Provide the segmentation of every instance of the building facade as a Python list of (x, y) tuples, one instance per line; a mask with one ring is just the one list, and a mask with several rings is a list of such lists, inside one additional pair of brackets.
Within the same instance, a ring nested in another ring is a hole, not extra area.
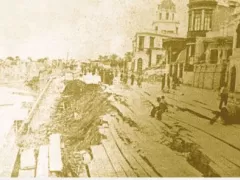
[(184, 70), (185, 78), (188, 81), (184, 82), (198, 88), (214, 89), (218, 89), (227, 79), (227, 67), (230, 61), (232, 42), (232, 36), (223, 36), (221, 33), (223, 24), (231, 18), (231, 13), (234, 9), (228, 1), (210, 0), (190, 0), (188, 5), (189, 9), (189, 17), (187, 39), (186, 58)]
[(168, 69), (166, 66), (166, 56), (165, 58), (166, 52), (163, 46), (163, 39), (166, 39), (170, 37), (178, 37), (178, 27), (179, 23), (176, 19), (176, 8), (174, 3), (170, 0), (162, 0), (162, 2), (158, 5), (155, 19), (152, 24), (152, 30), (143, 32), (137, 32), (134, 38), (133, 45), (133, 68), (132, 68), (134, 72), (142, 73), (142, 71), (153, 66), (160, 65), (166, 70)]
[(239, 93), (240, 91), (240, 79), (238, 78), (240, 75), (240, 28), (240, 2), (236, 0), (232, 0), (229, 2), (232, 9), (231, 16), (230, 20), (225, 23), (222, 27), (222, 31), (221, 31), (224, 36), (233, 36), (232, 56), (230, 57), (230, 61), (228, 71), (229, 71), (228, 78), (228, 85), (230, 89), (231, 92), (234, 92)]

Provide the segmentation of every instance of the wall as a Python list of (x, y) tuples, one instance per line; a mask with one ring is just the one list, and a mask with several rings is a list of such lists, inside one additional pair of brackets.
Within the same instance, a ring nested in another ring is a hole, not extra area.
[(140, 52), (136, 52), (134, 56), (134, 62), (135, 60), (134, 67), (135, 65), (134, 70), (135, 71), (137, 71), (137, 63), (139, 58), (142, 58), (143, 62), (143, 69), (146, 69), (148, 66), (149, 59), (149, 55), (146, 54), (146, 51), (138, 51)]
[(183, 72), (183, 77), (182, 81), (183, 79), (183, 84), (190, 85), (194, 84), (193, 83), (193, 79), (194, 73), (192, 72)]
[(240, 80), (239, 76), (240, 68), (240, 48), (236, 48), (238, 49), (234, 49), (234, 54), (230, 59), (229, 74), (229, 82), (230, 84), (230, 80), (231, 68), (235, 66), (236, 68), (236, 77), (235, 92), (240, 92)]
[(206, 89), (214, 89), (216, 90), (220, 88), (221, 84), (221, 80), (222, 72), (223, 68), (222, 65), (216, 64), (211, 64), (213, 65), (207, 64), (209, 65), (203, 64), (205, 65), (195, 65), (194, 70), (193, 81), (192, 86), (194, 87)]
[(221, 27), (225, 21), (225, 20), (229, 20), (228, 19), (231, 14), (232, 13), (230, 8), (228, 7), (222, 6), (220, 5), (219, 4), (213, 12), (212, 23), (212, 31), (219, 31)]
[(157, 55), (161, 55), (162, 57), (162, 58), (159, 63), (160, 65), (162, 61), (163, 62), (165, 59), (165, 50), (152, 50), (152, 54), (151, 63), (152, 66), (156, 65), (157, 61)]

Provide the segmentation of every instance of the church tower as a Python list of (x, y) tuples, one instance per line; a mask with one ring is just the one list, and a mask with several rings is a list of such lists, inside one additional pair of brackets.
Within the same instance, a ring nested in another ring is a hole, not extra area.
[(162, 0), (157, 9), (156, 14), (155, 20), (152, 25), (156, 33), (160, 34), (173, 35), (177, 35), (178, 33), (178, 31), (179, 23), (177, 19), (176, 8), (175, 4), (171, 1), (173, 0)]

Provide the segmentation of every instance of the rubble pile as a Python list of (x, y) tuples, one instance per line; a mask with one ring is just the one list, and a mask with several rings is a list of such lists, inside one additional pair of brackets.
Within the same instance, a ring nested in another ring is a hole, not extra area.
[(99, 144), (102, 137), (99, 133), (98, 128), (100, 121), (99, 117), (106, 113), (110, 107), (110, 106), (107, 100), (108, 95), (102, 92), (100, 86), (92, 84), (86, 84), (78, 80), (74, 80), (72, 81), (67, 81), (65, 89), (62, 94), (62, 96), (58, 103), (54, 117), (50, 124), (48, 124), (48, 133), (59, 133), (62, 135), (64, 144), (64, 162), (66, 166), (70, 167), (72, 174), (78, 175), (80, 170), (82, 169), (78, 167), (82, 165), (82, 157), (76, 158), (77, 152), (84, 150), (88, 150), (91, 145), (95, 145)]

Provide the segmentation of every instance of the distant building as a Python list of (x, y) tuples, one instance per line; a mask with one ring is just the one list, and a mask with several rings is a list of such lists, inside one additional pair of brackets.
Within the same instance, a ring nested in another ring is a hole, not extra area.
[(179, 78), (182, 79), (183, 77), (184, 67), (186, 56), (186, 38), (171, 38), (163, 40), (163, 46), (167, 53), (166, 52), (166, 57), (167, 63), (169, 67), (169, 71), (168, 72), (170, 76), (174, 76)]
[(229, 6), (231, 9), (230, 17), (229, 20), (224, 23), (224, 25), (222, 25), (221, 34), (224, 36), (232, 36), (233, 38), (232, 52), (232, 56), (230, 56), (229, 68), (228, 69), (229, 73), (228, 80), (228, 84), (231, 92), (240, 92), (240, 77), (239, 79), (240, 73), (239, 75), (240, 69), (240, 61), (239, 63), (240, 55), (240, 2), (237, 0), (229, 0)]
[(174, 3), (170, 0), (162, 0), (160, 4), (158, 5), (156, 13), (156, 17), (152, 24), (152, 28), (153, 29), (141, 32), (137, 32), (134, 38), (133, 45), (133, 66), (132, 70), (139, 73), (142, 73), (142, 71), (153, 66), (161, 65), (164, 70), (168, 70), (165, 57), (166, 53), (163, 47), (163, 39), (166, 39), (170, 37), (178, 37), (178, 29), (179, 23), (177, 20), (176, 8)]
[(186, 58), (184, 70), (186, 75), (184, 78), (185, 83), (196, 87), (210, 89), (218, 89), (227, 79), (227, 67), (231, 53), (232, 41), (232, 37), (227, 35), (223, 36), (221, 33), (222, 25), (231, 18), (231, 14), (234, 9), (228, 1), (221, 0), (189, 0), (189, 17), (187, 39), (186, 54)]

